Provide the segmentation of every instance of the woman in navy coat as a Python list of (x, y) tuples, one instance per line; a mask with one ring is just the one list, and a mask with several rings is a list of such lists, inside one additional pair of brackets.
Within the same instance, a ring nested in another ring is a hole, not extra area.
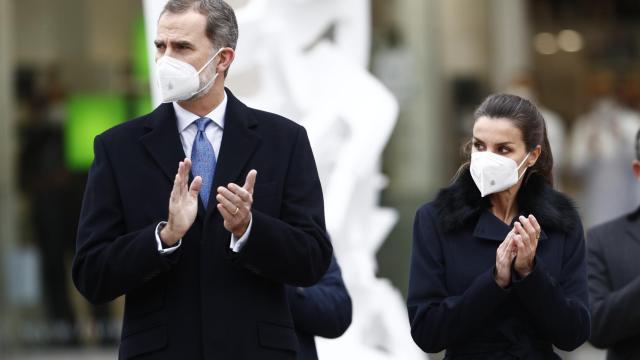
[(581, 221), (571, 201), (552, 187), (552, 158), (543, 118), (533, 104), (517, 96), (500, 94), (488, 97), (476, 111), (469, 161), (460, 168), (452, 184), (439, 192), (435, 200), (416, 211), (408, 301), (408, 309), (412, 336), (417, 345), (426, 352), (446, 351), (446, 359), (559, 359), (551, 345), (568, 352), (581, 345), (589, 337), (590, 321), (585, 263), (585, 244)]

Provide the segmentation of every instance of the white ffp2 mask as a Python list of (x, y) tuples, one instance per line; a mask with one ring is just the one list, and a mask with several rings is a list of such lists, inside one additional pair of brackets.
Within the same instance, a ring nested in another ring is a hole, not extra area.
[(210, 81), (204, 86), (200, 88), (200, 73), (221, 53), (221, 48), (200, 70), (196, 70), (191, 64), (166, 55), (157, 60), (157, 78), (160, 89), (161, 97), (163, 103), (187, 100), (208, 88), (214, 82), (218, 75), (217, 71)]
[(508, 189), (517, 183), (526, 171), (519, 175), (519, 170), (531, 154), (529, 152), (524, 160), (518, 165), (515, 161), (507, 157), (499, 155), (489, 151), (479, 151), (471, 153), (471, 158), (470, 171), (473, 179), (480, 192), (482, 197)]

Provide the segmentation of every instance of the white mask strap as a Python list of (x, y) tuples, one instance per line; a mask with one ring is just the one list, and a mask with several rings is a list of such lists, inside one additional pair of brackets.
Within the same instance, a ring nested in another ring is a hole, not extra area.
[[(219, 74), (217, 71), (216, 71), (214, 76), (212, 78), (206, 85), (202, 87), (197, 91), (193, 93), (190, 97), (191, 98), (199, 94), (209, 87), (217, 78)], [(223, 49), (221, 47), (216, 54), (198, 71), (198, 75), (218, 56)]]
[[(529, 157), (531, 153), (530, 151), (523, 160), (518, 166), (518, 172), (522, 166), (526, 161)], [(523, 177), (526, 172), (526, 168), (520, 176), (519, 174), (518, 180), (519, 180)]]
[[(213, 57), (210, 58), (201, 68), (197, 73), (198, 73), (198, 75), (218, 56), (223, 49), (224, 48), (220, 48)], [(217, 75), (217, 70), (216, 73)]]

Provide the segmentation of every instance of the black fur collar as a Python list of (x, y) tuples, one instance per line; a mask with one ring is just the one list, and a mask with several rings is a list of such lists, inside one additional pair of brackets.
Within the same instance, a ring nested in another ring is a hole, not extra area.
[[(579, 223), (579, 216), (573, 202), (566, 196), (556, 191), (550, 186), (546, 184), (542, 176), (534, 173), (526, 176), (517, 198), (520, 214), (533, 214), (546, 232), (553, 230), (569, 233), (576, 229)], [(451, 232), (460, 229), (476, 222), (483, 210), (491, 207), (489, 197), (482, 198), (471, 176), (470, 171), (466, 167), (449, 187), (442, 189), (437, 196), (433, 204), (437, 210), (442, 228), (445, 232)]]

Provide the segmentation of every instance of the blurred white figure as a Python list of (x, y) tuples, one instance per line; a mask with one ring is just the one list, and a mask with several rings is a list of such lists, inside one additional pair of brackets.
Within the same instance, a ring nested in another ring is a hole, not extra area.
[(618, 104), (613, 98), (605, 97), (596, 102), (591, 112), (578, 119), (572, 135), (572, 147), (571, 152), (574, 171), (582, 183), (581, 209), (584, 213), (586, 226), (592, 226), (607, 221), (635, 209), (640, 201), (640, 197), (635, 180), (629, 169), (629, 165), (634, 158), (635, 135), (640, 127), (640, 117), (637, 113)]
[(635, 135), (640, 127), (640, 114), (623, 106), (617, 101), (615, 96), (619, 81), (615, 73), (607, 69), (597, 69), (590, 73), (587, 82), (587, 92), (594, 101), (590, 112), (577, 119), (571, 138), (571, 163), (575, 177), (582, 185), (579, 203), (583, 216), (585, 226), (589, 227), (612, 219), (635, 209), (640, 199), (640, 195), (635, 179), (629, 169), (629, 165), (634, 158)]
[(327, 359), (422, 359), (426, 358), (411, 340), (405, 305), (400, 293), (387, 280), (376, 278), (377, 265), (375, 255), (397, 219), (396, 211), (379, 207), (379, 194), (386, 185), (386, 179), (380, 172), (381, 155), (394, 127), (398, 110), (396, 100), (366, 69), (369, 59), (369, 0), (253, 0), (237, 2), (236, 11), (241, 30), (236, 59), (227, 79), (233, 92), (250, 106), (282, 114), (301, 123), (308, 131), (324, 190), (327, 225), (342, 272), (353, 301), (353, 322), (347, 333), (337, 340), (317, 339), (319, 357)]

